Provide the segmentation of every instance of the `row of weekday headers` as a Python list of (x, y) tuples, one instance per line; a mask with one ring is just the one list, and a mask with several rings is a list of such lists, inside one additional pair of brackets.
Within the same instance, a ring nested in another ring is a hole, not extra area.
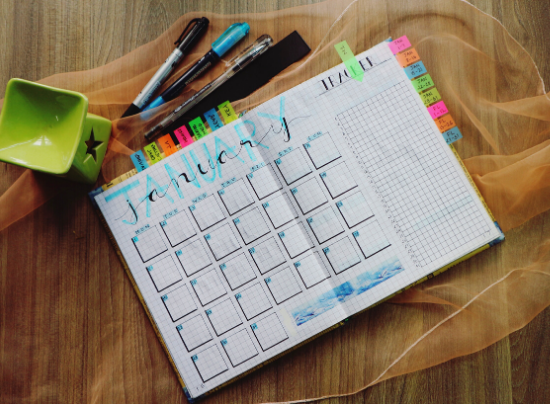
[(429, 113), (443, 136), (448, 145), (462, 138), (462, 135), (444, 102), (441, 100), (441, 96), (434, 83), (431, 77), (428, 73), (416, 50), (414, 49), (406, 36), (403, 36), (389, 43), (390, 49), (395, 56), (399, 64), (403, 67), (408, 78), (412, 80), (411, 83), (420, 96)]

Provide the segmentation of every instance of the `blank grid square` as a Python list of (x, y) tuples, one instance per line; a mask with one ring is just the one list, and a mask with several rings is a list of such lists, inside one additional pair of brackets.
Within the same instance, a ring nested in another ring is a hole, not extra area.
[(289, 266), (267, 278), (265, 278), (265, 281), (272, 296), (277, 304), (280, 304), (299, 294), (302, 291), (296, 279), (292, 273)]
[(344, 232), (344, 230), (331, 206), (306, 219), (319, 244), (321, 244), (331, 239)]
[(341, 163), (320, 174), (320, 178), (321, 177), (326, 187), (330, 194), (333, 199), (358, 186), (357, 185), (345, 163)]
[(276, 192), (282, 188), (282, 186), (277, 176), (273, 170), (271, 164), (267, 164), (267, 165), (247, 175), (249, 181), (253, 188), (256, 195), (260, 200)]
[(195, 228), (193, 226), (185, 211), (182, 211), (173, 216), (168, 218), (160, 223), (161, 227), (169, 241), (171, 246), (174, 247), (179, 244), (187, 240), (196, 234)]
[(168, 256), (164, 258), (148, 266), (147, 265), (147, 270), (158, 292), (159, 292), (174, 284), (178, 282), (182, 279), (181, 275), (172, 257)]
[(341, 157), (340, 153), (334, 142), (328, 133), (314, 139), (303, 145), (305, 149), (316, 169), (318, 169)]
[(316, 178), (312, 178), (290, 190), (303, 214), (307, 214), (323, 204), (327, 203), (327, 199)]
[(235, 236), (228, 223), (225, 224), (209, 233), (204, 236), (207, 243), (216, 260), (219, 260), (238, 250), (240, 246), (239, 242)]
[(314, 253), (306, 256), (294, 263), (294, 266), (306, 288), (310, 288), (329, 278), (330, 275), (318, 252), (314, 252)]
[(238, 215), (233, 221), (245, 244), (249, 244), (270, 232), (269, 228), (258, 207), (256, 207), (248, 211)]
[(185, 284), (162, 296), (162, 300), (173, 322), (174, 322), (195, 311), (197, 307), (189, 290), (187, 285)]
[(358, 192), (342, 200), (337, 202), (337, 206), (348, 227), (351, 228), (364, 221), (372, 217), (375, 215), (361, 192)]
[(243, 179), (239, 179), (239, 180), (223, 189), (218, 191), (218, 193), (223, 203), (230, 215), (232, 215), (254, 204), (254, 200)]
[(247, 320), (249, 320), (259, 315), (272, 308), (271, 304), (263, 289), (259, 283), (257, 283), (234, 295)]
[(233, 367), (235, 367), (258, 355), (258, 352), (247, 330), (244, 329), (220, 341)]
[(287, 185), (290, 185), (296, 181), (311, 173), (311, 169), (302, 153), (302, 149), (296, 149), (275, 160), (275, 163), (284, 178)]
[(367, 258), (388, 247), (390, 244), (383, 232), (380, 226), (376, 220), (372, 220), (353, 233), (353, 235), (359, 246), (365, 258)]
[(288, 223), (294, 219), (298, 216), (291, 201), (286, 193), (282, 193), (273, 197), (262, 205), (270, 220), (274, 228), (278, 228)]
[(200, 314), (183, 322), (176, 327), (187, 350), (190, 352), (212, 340), (212, 337), (202, 316)]
[(231, 289), (234, 290), (256, 278), (256, 275), (252, 267), (244, 253), (242, 253), (220, 265), (220, 268)]
[(290, 258), (294, 258), (302, 253), (306, 251), (314, 246), (302, 222), (297, 224), (290, 227), (283, 231), (278, 234)]
[(211, 260), (201, 240), (195, 240), (176, 251), (176, 255), (182, 265), (187, 276), (190, 276), (205, 268), (211, 264)]
[(218, 337), (219, 336), (239, 326), (242, 322), (236, 309), (230, 299), (226, 299), (206, 310), (206, 314)]
[(225, 215), (218, 203), (214, 195), (211, 195), (189, 207), (201, 231), (205, 230), (225, 219)]
[(359, 254), (347, 236), (323, 249), (323, 251), (335, 273), (339, 274), (361, 262), (361, 259)]
[(276, 240), (272, 237), (249, 249), (249, 251), (261, 274), (264, 274), (285, 262), (287, 262)]
[(143, 262), (146, 262), (168, 250), (156, 226), (154, 226), (139, 235), (132, 238), (134, 245), (138, 252)]
[(203, 382), (206, 382), (223, 373), (228, 370), (228, 368), (217, 345), (213, 345), (205, 350), (193, 355), (192, 360), (196, 368), (200, 375)]
[(203, 275), (191, 281), (191, 285), (192, 285), (200, 301), (203, 306), (212, 302), (213, 301), (226, 294), (226, 292), (220, 279), (219, 276), (215, 270), (211, 270)]
[(265, 351), (275, 346), (288, 339), (288, 335), (284, 327), (275, 312), (251, 325), (251, 328), (263, 351)]

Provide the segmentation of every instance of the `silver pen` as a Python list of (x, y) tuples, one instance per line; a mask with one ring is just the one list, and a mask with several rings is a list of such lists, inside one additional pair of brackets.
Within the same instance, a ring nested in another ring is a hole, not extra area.
[(227, 70), (214, 80), (196, 93), (193, 97), (189, 98), (186, 102), (179, 106), (150, 130), (145, 134), (145, 138), (150, 141), (163, 130), (170, 126), (188, 111), (216, 89), (248, 65), (258, 57), (266, 52), (272, 46), (273, 42), (272, 38), (268, 35), (262, 35), (252, 44), (241, 53), (230, 61)]

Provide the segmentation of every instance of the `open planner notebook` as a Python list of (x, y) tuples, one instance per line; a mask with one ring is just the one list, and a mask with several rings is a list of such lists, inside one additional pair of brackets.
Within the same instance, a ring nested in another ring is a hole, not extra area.
[(412, 63), (418, 58), (414, 49), (399, 53), (401, 44), (382, 43), (355, 57), (364, 72), (362, 82), (351, 78), (343, 63), (261, 105), (235, 121), (94, 197), (135, 287), (190, 400), (203, 395), (340, 323), (345, 319), (491, 245), (504, 239), (447, 138), (460, 136), (436, 89), (423, 91), (433, 85), (421, 62)]

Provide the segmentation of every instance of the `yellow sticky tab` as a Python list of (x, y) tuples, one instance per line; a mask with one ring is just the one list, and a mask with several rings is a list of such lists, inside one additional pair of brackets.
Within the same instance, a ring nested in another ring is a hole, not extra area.
[(425, 106), (428, 106), (437, 102), (442, 99), (437, 89), (435, 88), (420, 94), (420, 96)]
[(144, 149), (148, 156), (150, 161), (150, 165), (153, 165), (159, 161), (163, 159), (162, 155), (155, 142), (152, 143), (144, 147)]
[(360, 82), (363, 80), (364, 72), (352, 51), (346, 41), (342, 41), (334, 46), (340, 57), (344, 63), (346, 67), (352, 78)]
[(238, 118), (232, 106), (229, 101), (226, 101), (218, 106), (218, 109), (221, 114), (225, 124), (227, 124), (238, 119)]

